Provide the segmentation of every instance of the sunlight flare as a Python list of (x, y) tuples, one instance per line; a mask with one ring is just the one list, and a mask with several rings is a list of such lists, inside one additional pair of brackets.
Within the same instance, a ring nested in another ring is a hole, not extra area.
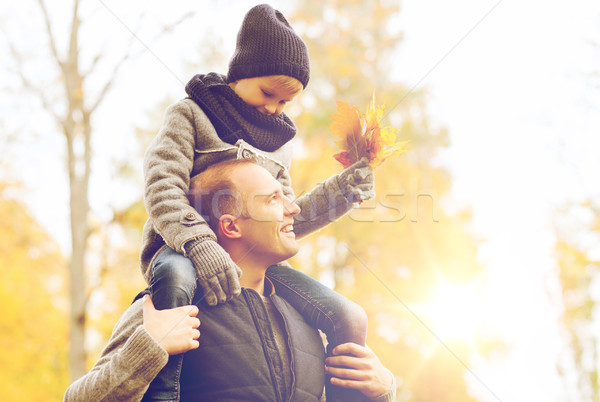
[(475, 343), (483, 312), (480, 289), (477, 282), (463, 283), (454, 283), (441, 279), (431, 299), (419, 307), (425, 321), (436, 337), (443, 341), (450, 340), (458, 340), (470, 343)]

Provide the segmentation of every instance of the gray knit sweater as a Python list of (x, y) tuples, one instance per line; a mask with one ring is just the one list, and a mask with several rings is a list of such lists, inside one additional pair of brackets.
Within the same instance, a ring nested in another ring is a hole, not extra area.
[[(184, 99), (167, 108), (163, 126), (146, 151), (144, 165), (145, 187), (145, 203), (149, 218), (144, 227), (140, 269), (149, 283), (153, 258), (166, 245), (184, 255), (197, 244), (209, 239), (216, 240), (216, 236), (205, 221), (189, 203), (186, 197), (191, 179), (212, 164), (228, 159), (255, 157), (282, 185), (286, 196), (294, 200), (289, 171), (292, 153), (289, 142), (273, 152), (265, 152), (255, 148), (242, 140), (232, 145), (221, 140), (207, 116), (192, 99)], [(345, 214), (352, 206), (339, 175), (335, 175), (317, 186), (310, 192), (295, 200), (302, 212), (295, 220), (294, 230), (298, 239), (321, 228)], [(202, 269), (211, 269), (208, 265)]]
[(151, 382), (168, 361), (168, 354), (143, 327), (142, 300), (140, 299), (131, 305), (122, 316), (114, 328), (111, 338), (102, 352), (101, 356), (89, 373), (69, 386), (64, 396), (64, 401), (140, 401)]

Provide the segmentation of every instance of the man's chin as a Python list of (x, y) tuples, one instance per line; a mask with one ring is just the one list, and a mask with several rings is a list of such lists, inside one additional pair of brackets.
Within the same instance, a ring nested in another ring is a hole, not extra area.
[(284, 261), (290, 258), (291, 258), (297, 254), (299, 250), (299, 245), (296, 245), (292, 247), (289, 247), (281, 253), (279, 255), (279, 261)]

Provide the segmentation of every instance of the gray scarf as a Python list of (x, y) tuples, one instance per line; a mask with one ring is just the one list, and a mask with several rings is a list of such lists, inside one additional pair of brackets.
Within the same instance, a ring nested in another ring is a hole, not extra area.
[(195, 75), (187, 84), (185, 90), (189, 97), (196, 102), (206, 114), (215, 128), (220, 139), (227, 143), (234, 144), (240, 139), (263, 151), (272, 152), (278, 149), (293, 138), (296, 132), (295, 124), (283, 113), (278, 116), (270, 115), (265, 115), (243, 101), (227, 84), (225, 76), (215, 73), (211, 73), (204, 75)]

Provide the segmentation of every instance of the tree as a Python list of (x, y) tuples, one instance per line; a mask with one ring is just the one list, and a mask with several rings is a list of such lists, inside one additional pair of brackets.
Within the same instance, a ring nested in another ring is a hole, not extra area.
[[(38, 98), (42, 105), (44, 111), (52, 117), (64, 139), (66, 151), (66, 165), (70, 192), (69, 201), (71, 244), (71, 253), (68, 264), (69, 268), (70, 298), (69, 366), (71, 371), (71, 381), (86, 373), (86, 351), (84, 346), (86, 322), (86, 310), (91, 293), (86, 276), (86, 262), (89, 252), (88, 240), (91, 234), (89, 192), (92, 155), (91, 147), (94, 129), (93, 119), (106, 96), (112, 88), (121, 69), (130, 58), (135, 57), (132, 47), (136, 40), (135, 35), (129, 35), (122, 55), (115, 60), (106, 60), (102, 49), (96, 55), (88, 56), (82, 43), (82, 28), (86, 19), (92, 19), (92, 15), (82, 13), (81, 9), (84, 2), (80, 0), (73, 1), (68, 32), (64, 49), (61, 45), (57, 29), (44, 0), (38, 0), (37, 5), (43, 19), (48, 49), (48, 67), (54, 67), (56, 72), (55, 80), (49, 87), (28, 74), (29, 61), (11, 39), (6, 38), (23, 87)], [(179, 20), (175, 22), (173, 27), (192, 14), (187, 13)], [(169, 31), (173, 26), (166, 26), (159, 34)], [(98, 71), (106, 68), (109, 72), (103, 76)]]
[[(600, 240), (600, 208), (594, 200), (570, 205), (562, 209), (556, 219), (555, 233), (556, 237), (555, 254), (561, 290), (562, 313), (561, 320), (565, 337), (568, 341), (568, 353), (559, 363), (559, 369), (567, 387), (568, 394), (572, 395), (574, 400), (597, 401), (600, 397), (600, 388), (598, 382), (598, 360), (599, 340), (593, 327), (598, 313), (598, 300), (594, 290), (597, 285), (597, 280), (600, 269), (600, 260), (598, 256)], [(577, 384), (573, 388), (570, 384)]]
[[(567, 393), (572, 401), (600, 401), (600, 390), (598, 364), (600, 349), (600, 339), (597, 328), (600, 301), (597, 294), (600, 263), (600, 200), (596, 194), (581, 197), (579, 201), (571, 201), (558, 208), (553, 220), (555, 238), (554, 255), (560, 288), (559, 302), (562, 306), (560, 321), (567, 346), (565, 351), (558, 361), (558, 370), (564, 382)], [(589, 71), (585, 78), (589, 88), (600, 88), (600, 71)], [(588, 44), (595, 50), (596, 56), (600, 56), (600, 43), (591, 39)], [(568, 160), (564, 154), (560, 154), (561, 161)], [(575, 160), (570, 162), (576, 167)]]

